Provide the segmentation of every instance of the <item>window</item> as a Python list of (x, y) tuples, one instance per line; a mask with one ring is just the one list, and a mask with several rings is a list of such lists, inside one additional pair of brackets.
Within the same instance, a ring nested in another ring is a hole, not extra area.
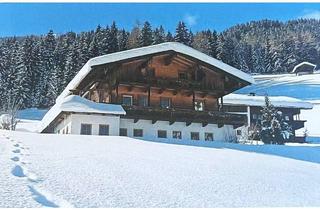
[(188, 78), (187, 73), (185, 72), (179, 72), (178, 77), (180, 80), (187, 80)]
[(175, 139), (181, 139), (182, 138), (182, 134), (181, 131), (173, 131), (172, 133), (172, 137)]
[(204, 101), (195, 101), (194, 104), (194, 109), (197, 111), (204, 111)]
[(99, 127), (99, 135), (109, 135), (109, 125), (100, 124)]
[(213, 135), (213, 133), (205, 133), (205, 141), (213, 141), (214, 140)]
[(155, 69), (151, 68), (151, 70), (149, 67), (148, 72), (148, 76), (151, 77), (155, 77)]
[(92, 125), (90, 124), (81, 124), (81, 135), (91, 135), (92, 133)]
[(163, 130), (158, 130), (158, 138), (167, 138), (167, 131)]
[(127, 136), (127, 129), (125, 128), (120, 128), (120, 136)]
[(191, 132), (191, 140), (199, 140), (200, 139), (199, 136), (199, 132)]
[(141, 129), (134, 129), (133, 132), (133, 136), (136, 137), (143, 137), (143, 130)]
[(128, 106), (132, 106), (133, 102), (132, 104), (133, 100), (133, 97), (128, 95), (123, 95), (122, 98), (122, 104)]
[(143, 107), (147, 107), (148, 105), (148, 100), (147, 96), (140, 95), (138, 98), (138, 105)]
[(243, 135), (242, 134), (242, 131), (240, 130), (236, 130), (236, 134), (239, 136)]
[(286, 121), (289, 121), (290, 119), (288, 115), (286, 115), (285, 118)]
[(69, 134), (69, 126), (67, 126), (66, 129), (66, 134)]
[(171, 104), (171, 100), (172, 99), (168, 98), (161, 97), (160, 100), (160, 107), (163, 108), (170, 108)]

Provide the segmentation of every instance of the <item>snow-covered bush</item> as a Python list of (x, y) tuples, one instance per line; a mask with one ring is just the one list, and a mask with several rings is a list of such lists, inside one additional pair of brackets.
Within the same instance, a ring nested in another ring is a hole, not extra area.
[(18, 121), (15, 116), (13, 116), (9, 114), (4, 114), (0, 115), (0, 127), (1, 129), (10, 130), (15, 130), (16, 125), (18, 122)]
[(10, 120), (11, 122), (10, 117), (10, 115), (8, 114), (2, 114), (0, 117), (0, 128), (2, 129), (9, 130), (10, 128)]

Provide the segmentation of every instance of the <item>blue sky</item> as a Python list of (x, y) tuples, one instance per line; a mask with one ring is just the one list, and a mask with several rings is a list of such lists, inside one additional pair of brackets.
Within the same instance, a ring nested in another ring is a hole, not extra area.
[(134, 3), (32, 3), (0, 3), (0, 37), (17, 35), (16, 36), (32, 34), (45, 34), (49, 29), (53, 29), (57, 33), (63, 33), (69, 31), (79, 32), (94, 29), (98, 24), (105, 26), (115, 20), (118, 26), (129, 30), (137, 21), (141, 22), (148, 20), (154, 26), (163, 25), (167, 30), (174, 31), (176, 25), (179, 20), (184, 20), (194, 32), (205, 28), (214, 29), (220, 31), (225, 29), (238, 23), (244, 23), (251, 20), (269, 19), (285, 21), (302, 17), (320, 19), (320, 3), (219, 3)]

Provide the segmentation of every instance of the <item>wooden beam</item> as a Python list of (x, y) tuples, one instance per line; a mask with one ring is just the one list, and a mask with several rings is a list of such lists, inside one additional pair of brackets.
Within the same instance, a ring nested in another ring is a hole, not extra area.
[(155, 124), (157, 121), (157, 119), (153, 119), (152, 122), (152, 124)]
[(178, 91), (179, 90), (173, 90), (173, 95), (177, 95)]
[(119, 85), (116, 85), (116, 103), (119, 103), (119, 93), (118, 89)]
[(158, 91), (158, 94), (162, 94), (163, 93), (165, 89), (164, 88), (160, 88)]
[(169, 66), (172, 62), (173, 60), (177, 55), (177, 53), (173, 52), (171, 53), (166, 57), (164, 59), (164, 64), (165, 66)]
[(131, 92), (133, 90), (133, 86), (131, 85), (130, 84), (127, 88), (128, 92)]
[(192, 121), (187, 121), (186, 124), (187, 127), (192, 124)]
[(150, 100), (151, 96), (151, 89), (149, 85), (148, 88), (148, 107), (150, 107), (150, 103), (151, 99)]
[(175, 120), (170, 120), (169, 123), (169, 125), (171, 125), (175, 123)]
[(192, 95), (193, 95), (193, 91), (189, 91), (189, 93), (188, 91), (186, 95), (189, 97)]
[(208, 122), (202, 122), (202, 127), (206, 127), (208, 124)]
[(140, 120), (137, 118), (136, 118), (134, 119), (134, 123), (136, 123)]
[(188, 64), (184, 62), (182, 62), (179, 60), (174, 59), (172, 62), (178, 64), (178, 65), (182, 65), (186, 67), (187, 68), (189, 68), (193, 65)]
[(195, 108), (195, 93), (196, 92), (192, 91), (192, 106), (194, 110)]
[(224, 126), (224, 124), (222, 123), (218, 123), (218, 128), (220, 128)]

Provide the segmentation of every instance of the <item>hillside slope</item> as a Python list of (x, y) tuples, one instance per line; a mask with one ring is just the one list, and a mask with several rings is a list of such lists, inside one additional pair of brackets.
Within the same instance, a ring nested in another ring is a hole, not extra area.
[[(213, 143), (204, 147), (190, 146), (151, 142), (122, 137), (112, 137), (42, 134), (19, 132), (10, 132), (0, 131), (0, 165), (2, 173), (0, 177), (0, 192), (6, 191), (0, 194), (0, 207), (22, 207), (26, 206), (65, 207), (225, 207), (320, 206), (320, 199), (320, 147), (315, 145), (303, 146), (296, 145), (286, 146), (266, 146), (223, 144)], [(8, 179), (12, 184), (8, 185)]]

